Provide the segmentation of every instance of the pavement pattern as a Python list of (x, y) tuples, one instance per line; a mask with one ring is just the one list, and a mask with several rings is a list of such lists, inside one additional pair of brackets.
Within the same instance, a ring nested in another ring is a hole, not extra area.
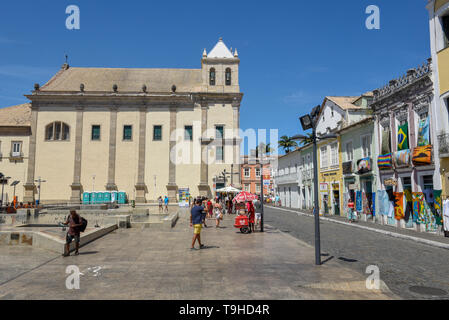
[[(378, 233), (332, 222), (321, 221), (321, 247), (324, 254), (323, 260), (335, 260), (357, 272), (365, 272), (368, 265), (377, 265), (380, 270), (380, 277), (393, 293), (404, 299), (449, 299), (449, 250), (435, 247), (410, 240), (401, 239)], [(293, 210), (287, 211), (265, 206), (265, 223), (309, 244), (314, 245), (314, 218), (310, 216), (300, 215)], [(423, 234), (405, 230), (397, 230), (391, 227), (376, 225), (372, 223), (359, 223), (372, 227), (422, 237), (429, 240), (446, 242), (447, 239), (428, 234)]]
[[(202, 237), (207, 249), (191, 251), (190, 246), (192, 236), (188, 211), (183, 211), (175, 228), (170, 231), (155, 231), (151, 229), (120, 229), (80, 249), (80, 255), (66, 258), (38, 249), (14, 247), (0, 247), (0, 299), (116, 299), (195, 300), (314, 299), (398, 299), (386, 286), (381, 286), (380, 290), (367, 290), (366, 285), (367, 275), (342, 264), (333, 259), (321, 266), (314, 266), (314, 249), (306, 243), (267, 225), (264, 233), (242, 234), (233, 227), (234, 216), (226, 216), (222, 228), (209, 227), (203, 230)], [(66, 266), (76, 265), (82, 273), (79, 290), (67, 290), (66, 285)], [(213, 226), (215, 221), (209, 220), (209, 226)]]

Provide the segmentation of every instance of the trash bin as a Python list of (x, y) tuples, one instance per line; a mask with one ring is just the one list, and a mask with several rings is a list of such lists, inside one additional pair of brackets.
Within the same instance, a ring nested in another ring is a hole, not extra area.
[(135, 208), (135, 200), (131, 200), (131, 204), (132, 208)]

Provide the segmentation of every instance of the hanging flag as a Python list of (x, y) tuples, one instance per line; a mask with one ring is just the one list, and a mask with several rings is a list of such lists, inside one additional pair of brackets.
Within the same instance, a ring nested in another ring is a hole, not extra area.
[(379, 170), (391, 170), (392, 168), (392, 155), (390, 152), (389, 154), (379, 155), (378, 158), (378, 164)]
[(403, 203), (404, 193), (402, 192), (398, 193), (394, 193), (395, 201), (394, 209), (395, 211), (395, 219), (398, 220), (404, 219), (405, 215), (404, 212)]
[(361, 191), (357, 191), (356, 194), (356, 211), (361, 213), (363, 209), (362, 198), (362, 193)]
[(408, 123), (403, 124), (405, 125), (399, 126), (398, 131), (398, 151), (409, 149), (408, 138)]
[(418, 142), (417, 146), (425, 146), (430, 145), (429, 130), (429, 117), (425, 118), (427, 119), (422, 120), (421, 119), (419, 123)]

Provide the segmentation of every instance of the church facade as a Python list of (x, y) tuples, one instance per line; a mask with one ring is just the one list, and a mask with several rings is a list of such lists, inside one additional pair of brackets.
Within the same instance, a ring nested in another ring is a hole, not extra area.
[[(160, 196), (168, 195), (171, 201), (176, 201), (178, 190), (188, 188), (192, 196), (212, 196), (218, 178), (223, 171), (238, 170), (240, 150), (239, 126), (240, 106), (243, 97), (239, 85), (239, 59), (237, 51), (231, 52), (221, 39), (209, 54), (204, 49), (201, 69), (160, 69), (74, 68), (65, 63), (59, 72), (43, 86), (35, 85), (34, 91), (26, 97), (30, 100), (30, 104), (0, 109), (0, 140), (16, 141), (21, 142), (20, 151), (11, 143), (11, 157), (0, 162), (0, 171), (13, 180), (23, 181), (22, 188), (17, 189), (18, 201), (31, 202), (39, 197), (38, 179), (45, 180), (40, 189), (40, 198), (43, 203), (80, 202), (83, 191), (97, 191), (110, 190), (125, 191), (130, 199), (138, 203), (153, 202)], [(11, 130), (6, 127), (2, 117), (15, 111), (24, 128)], [(1, 143), (2, 153), (6, 152), (9, 144)], [(20, 132), (21, 136), (14, 136), (15, 132)]]

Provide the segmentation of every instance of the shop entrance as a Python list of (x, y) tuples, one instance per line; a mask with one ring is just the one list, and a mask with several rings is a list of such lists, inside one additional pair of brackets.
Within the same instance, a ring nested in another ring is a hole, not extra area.
[(333, 193), (333, 200), (334, 214), (338, 216), (340, 216), (340, 197), (339, 192), (338, 190), (334, 190)]

